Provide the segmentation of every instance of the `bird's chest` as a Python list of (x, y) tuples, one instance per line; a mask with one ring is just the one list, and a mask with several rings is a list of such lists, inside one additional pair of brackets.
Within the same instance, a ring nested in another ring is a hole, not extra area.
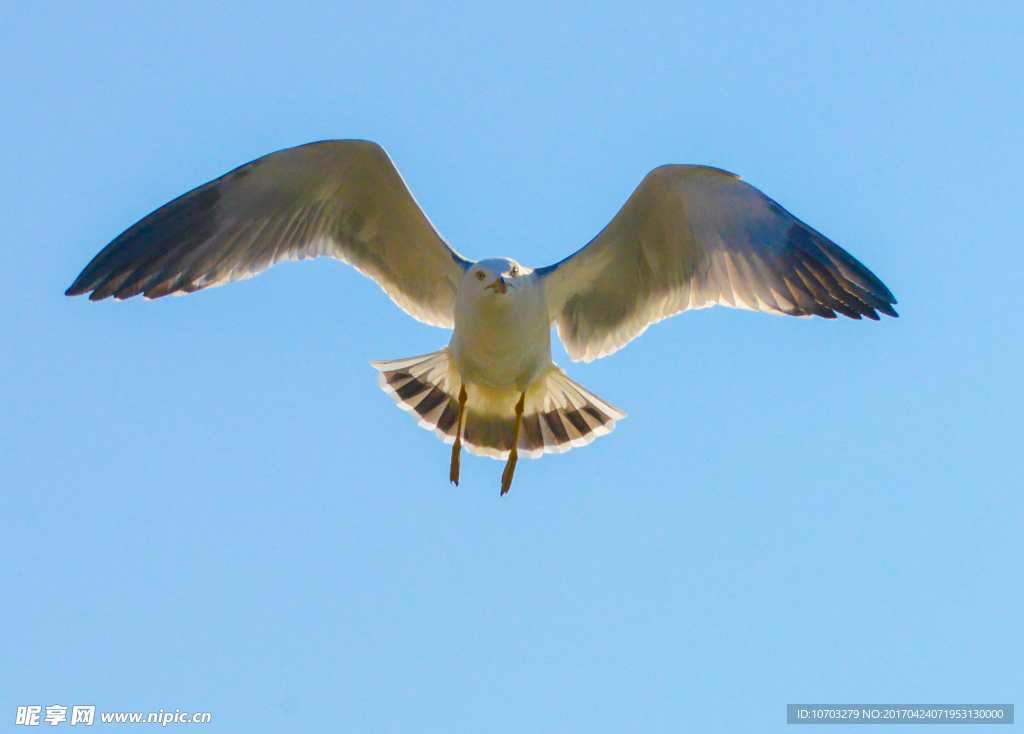
[(449, 351), (463, 381), (470, 384), (481, 384), (497, 388), (515, 388), (520, 392), (524, 391), (551, 365), (550, 328), (547, 312), (541, 305), (526, 299), (504, 308), (456, 308), (455, 327)]

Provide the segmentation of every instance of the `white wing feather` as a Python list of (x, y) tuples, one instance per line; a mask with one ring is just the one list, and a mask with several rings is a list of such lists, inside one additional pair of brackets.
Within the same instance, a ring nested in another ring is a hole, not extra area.
[(128, 298), (140, 293), (149, 298), (189, 292), (253, 276), (283, 259), (300, 260), (325, 255), (347, 262), (377, 282), (398, 305), (420, 321), (444, 327), (453, 326), (455, 291), (469, 263), (443, 241), (414, 199), (385, 151), (373, 142), (350, 140), (319, 142), (275, 152), (247, 164), (176, 199), (140, 221), (101, 251), (67, 291), (68, 296), (91, 292), (91, 299)]
[(686, 310), (717, 304), (781, 314), (835, 318), (837, 312), (857, 320), (864, 316), (878, 320), (876, 310), (894, 317), (894, 298), (881, 281), (848, 253), (794, 217), (754, 187), (727, 172), (703, 166), (669, 165), (651, 171), (606, 228), (585, 247), (557, 265), (537, 269), (545, 287), (550, 316), (571, 358), (588, 361), (611, 354), (642, 333), (650, 324)]

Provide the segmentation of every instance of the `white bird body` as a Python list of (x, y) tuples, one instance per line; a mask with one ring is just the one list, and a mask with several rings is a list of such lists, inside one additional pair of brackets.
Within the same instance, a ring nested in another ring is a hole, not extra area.
[[(456, 294), (454, 331), (449, 346), (449, 353), (462, 380), (468, 384), (518, 392), (525, 392), (552, 368), (550, 338), (551, 322), (542, 284), (533, 271), (523, 273), (516, 262), (505, 259), (489, 259), (478, 262), (466, 272)], [(506, 293), (493, 286), (496, 281), (506, 283)]]
[(571, 359), (589, 361), (612, 354), (656, 322), (683, 311), (717, 304), (778, 314), (879, 319), (877, 311), (895, 317), (895, 297), (861, 262), (732, 173), (702, 166), (667, 164), (650, 172), (611, 221), (588, 245), (555, 265), (531, 270), (503, 257), (471, 262), (445, 243), (417, 204), (384, 149), (366, 140), (318, 142), (279, 151), (242, 166), (168, 203), (121, 234), (94, 258), (65, 293), (75, 295), (91, 292), (90, 300), (163, 297), (248, 278), (282, 260), (330, 256), (349, 263), (376, 281), (401, 308), (421, 322), (454, 329), (448, 348), (422, 357), (371, 363), (379, 372), (378, 383), (403, 409), (453, 447), (451, 478), (457, 485), (461, 444), (472, 452), (508, 460), (502, 481), (502, 495), (509, 489), (518, 453), (535, 458), (547, 452), (564, 452), (610, 432), (625, 414), (572, 381), (551, 359), (550, 328), (555, 327)]

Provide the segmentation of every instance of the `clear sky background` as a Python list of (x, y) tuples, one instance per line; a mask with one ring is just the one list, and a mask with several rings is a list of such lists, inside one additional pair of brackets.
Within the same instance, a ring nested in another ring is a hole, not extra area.
[[(508, 732), (784, 731), (786, 703), (1024, 703), (1022, 443), (1024, 11), (1020, 3), (420, 3), (15, 2), (0, 9), (0, 726), (13, 728), (16, 705), (93, 704), (103, 711), (212, 711), (211, 731)], [(556, 262), (594, 237), (653, 166), (695, 162), (733, 170), (862, 260), (896, 293), (900, 318), (873, 322), (802, 320), (713, 307), (662, 322), (610, 359), (573, 364), (559, 345), (554, 358), (580, 383), (630, 414), (611, 435), (565, 455), (520, 462), (511, 494), (499, 498), (500, 462), (464, 456), (461, 487), (448, 484), (449, 450), (380, 392), (368, 360), (412, 356), (444, 347), (450, 333), (415, 322), (355, 270), (331, 260), (279, 265), (255, 279), (177, 299), (92, 303), (62, 293), (104, 244), (154, 208), (238, 165), (277, 149), (325, 138), (367, 138), (383, 144), (438, 230), (466, 257), (511, 256), (532, 267)]]

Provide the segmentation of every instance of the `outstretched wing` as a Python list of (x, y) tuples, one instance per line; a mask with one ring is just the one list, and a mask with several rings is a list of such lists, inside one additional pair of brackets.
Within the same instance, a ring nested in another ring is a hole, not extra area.
[(348, 140), (319, 142), (279, 151), (255, 160), (180, 197), (147, 216), (110, 243), (91, 261), (67, 292), (67, 296), (91, 292), (92, 301), (113, 296), (119, 300), (141, 294), (149, 298), (194, 291), (253, 276), (283, 259), (300, 260), (325, 255), (347, 262), (377, 282), (397, 304), (418, 320), (439, 326), (452, 327), (456, 289), (469, 263), (442, 240), (414, 199), (384, 149), (369, 141)]
[(857, 320), (864, 316), (878, 321), (877, 311), (896, 317), (894, 297), (881, 281), (852, 256), (735, 175), (712, 167), (670, 164), (651, 171), (606, 228), (585, 247), (556, 265), (538, 269), (546, 290), (550, 315), (571, 358), (588, 361), (613, 353), (646, 330), (650, 324), (689, 309), (716, 304), (797, 316), (836, 317), (836, 312)]

